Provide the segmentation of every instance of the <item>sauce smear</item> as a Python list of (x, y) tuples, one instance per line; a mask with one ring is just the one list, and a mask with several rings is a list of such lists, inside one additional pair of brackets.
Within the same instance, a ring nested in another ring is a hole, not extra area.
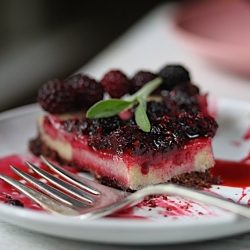
[(242, 161), (238, 162), (222, 160), (216, 160), (216, 164), (215, 164), (214, 168), (211, 169), (212, 174), (215, 176), (220, 176), (222, 181), (221, 185), (235, 187), (240, 187), (244, 188), (245, 187), (250, 187), (250, 164), (248, 164)]

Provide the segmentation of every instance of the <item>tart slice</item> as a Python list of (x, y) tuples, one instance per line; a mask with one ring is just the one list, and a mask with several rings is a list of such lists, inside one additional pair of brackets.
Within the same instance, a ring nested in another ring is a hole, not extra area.
[[(140, 72), (129, 81), (121, 71), (113, 71), (109, 74), (116, 74), (116, 81), (108, 83), (109, 78), (106, 74), (101, 83), (105, 81), (105, 85), (100, 85), (94, 80), (82, 75), (75, 76), (65, 81), (51, 81), (43, 86), (39, 93), (38, 99), (42, 106), (48, 113), (38, 118), (38, 137), (30, 142), (30, 150), (37, 155), (42, 154), (63, 163), (74, 166), (93, 173), (102, 183), (125, 190), (137, 190), (149, 185), (168, 182), (173, 182), (191, 186), (210, 186), (212, 178), (208, 170), (214, 166), (214, 159), (212, 150), (211, 141), (217, 129), (217, 123), (208, 113), (206, 105), (206, 95), (201, 95), (198, 88), (190, 83), (189, 74), (182, 66), (170, 65), (160, 71), (160, 75), (164, 81), (157, 93), (163, 88), (162, 95), (156, 99), (147, 101), (145, 113), (150, 125), (149, 131), (144, 131), (138, 124), (138, 118), (136, 113), (138, 102), (123, 111), (108, 117), (92, 119), (86, 117), (86, 112), (72, 113), (80, 108), (84, 109), (84, 94), (88, 93), (88, 101), (85, 106), (86, 110), (94, 103), (102, 99), (101, 89), (115, 89), (124, 84), (124, 77), (128, 84), (137, 82), (140, 87), (157, 76), (148, 72)], [(94, 83), (91, 93), (90, 89), (90, 82)], [(97, 98), (94, 92), (99, 92), (99, 97)], [(93, 94), (93, 98), (89, 98), (90, 94)], [(127, 87), (127, 92), (132, 91)], [(115, 87), (111, 88), (112, 83)], [(144, 77), (135, 77), (139, 75)]]

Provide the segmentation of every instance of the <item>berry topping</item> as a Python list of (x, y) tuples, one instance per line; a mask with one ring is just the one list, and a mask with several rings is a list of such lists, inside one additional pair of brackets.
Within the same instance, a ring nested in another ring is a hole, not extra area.
[[(144, 71), (139, 71), (139, 72), (135, 74), (133, 78), (131, 80), (129, 93), (132, 94), (134, 94), (136, 92), (143, 86), (148, 82), (156, 78), (157, 76), (157, 75), (150, 72)], [(157, 93), (161, 91), (156, 91), (153, 93)]]
[(147, 112), (151, 125), (151, 129), (148, 133), (143, 131), (137, 126), (132, 118), (124, 122), (124, 126), (120, 122), (110, 130), (106, 130), (103, 134), (102, 125), (92, 128), (100, 131), (100, 133), (90, 133), (91, 135), (88, 141), (89, 146), (96, 150), (100, 150), (114, 154), (121, 154), (126, 153), (132, 155), (154, 155), (174, 149), (182, 147), (186, 141), (199, 137), (213, 137), (216, 131), (218, 126), (214, 119), (199, 112), (195, 113), (174, 109), (170, 109), (162, 103), (153, 102), (149, 102)]
[(62, 113), (67, 112), (74, 111), (75, 107), (74, 106), (74, 95), (75, 94), (70, 91), (69, 92), (69, 87), (65, 81), (61, 81), (61, 80), (56, 79), (47, 82), (39, 89), (37, 101), (39, 102), (43, 109), (51, 113)]
[(196, 138), (200, 136), (205, 137), (214, 136), (218, 126), (214, 119), (209, 116), (205, 116), (203, 113), (199, 112), (195, 114), (192, 114), (187, 112), (183, 112), (179, 114), (178, 118), (179, 122), (183, 127), (185, 135), (189, 138)]
[(163, 78), (163, 81), (162, 88), (166, 90), (171, 90), (177, 85), (189, 82), (190, 80), (189, 72), (183, 67), (179, 65), (168, 65), (159, 71), (159, 76)]
[[(109, 152), (112, 154), (119, 154), (127, 153), (130, 155), (155, 155), (162, 152), (175, 148), (180, 147), (182, 144), (181, 136), (177, 136), (181, 131), (171, 125), (171, 128), (163, 128), (160, 126), (152, 126), (150, 134), (143, 131), (136, 125), (129, 126), (124, 126), (117, 129), (113, 131), (106, 136), (89, 137), (89, 146), (93, 147), (96, 150), (101, 150)], [(166, 130), (171, 134), (166, 135)], [(170, 131), (172, 127), (173, 131)]]
[(187, 93), (177, 89), (178, 90), (173, 90), (169, 92), (168, 93), (168, 94), (164, 96), (163, 101), (167, 107), (171, 110), (172, 113), (176, 113), (182, 111), (196, 112), (200, 111), (200, 107), (199, 102), (198, 95), (195, 95), (191, 96)]
[(120, 98), (124, 95), (129, 92), (130, 83), (125, 74), (118, 70), (113, 70), (104, 75), (103, 80), (102, 78), (101, 83), (107, 93), (113, 98)]
[(168, 107), (162, 102), (151, 101), (147, 103), (147, 114), (149, 118), (149, 120), (155, 120), (159, 117), (161, 117), (165, 115), (170, 114), (171, 108)]
[(93, 121), (87, 118), (80, 119), (78, 118), (71, 118), (73, 119), (68, 119), (64, 121), (62, 121), (62, 125), (64, 129), (65, 130), (70, 133), (76, 133), (81, 135), (85, 135), (89, 134), (90, 130), (90, 127)]
[(73, 92), (75, 96), (75, 104), (76, 110), (80, 110), (84, 108), (87, 108), (91, 106), (95, 103), (103, 99), (104, 90), (101, 84), (96, 81), (95, 80), (83, 75), (79, 74), (73, 76), (68, 79), (67, 80), (68, 85), (70, 86), (71, 92)]
[(123, 122), (121, 118), (117, 115), (114, 116), (105, 118), (95, 119), (93, 120), (91, 129), (91, 133), (92, 135), (100, 133), (100, 134), (105, 135), (106, 135), (113, 131), (119, 127), (123, 125)]

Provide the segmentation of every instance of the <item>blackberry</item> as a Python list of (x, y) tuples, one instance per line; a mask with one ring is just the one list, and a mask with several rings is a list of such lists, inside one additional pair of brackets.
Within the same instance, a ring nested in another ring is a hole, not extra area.
[(180, 147), (182, 146), (185, 139), (183, 136), (183, 129), (176, 118), (177, 117), (171, 117), (167, 115), (163, 115), (165, 116), (160, 117), (154, 121), (153, 121), (151, 129), (151, 134), (153, 134), (157, 136), (155, 140), (155, 144), (156, 144), (158, 148), (162, 148), (163, 152), (165, 152), (171, 149), (175, 149)]
[[(139, 72), (134, 75), (134, 76), (130, 81), (130, 87), (129, 92), (130, 94), (134, 94), (136, 92), (148, 82), (156, 78), (158, 76), (155, 74), (150, 72), (144, 71), (139, 71)], [(157, 91), (154, 91), (154, 94), (158, 94), (160, 93), (160, 89), (157, 89)]]
[(164, 96), (163, 101), (166, 107), (170, 110), (171, 114), (174, 114), (183, 111), (187, 111), (195, 113), (199, 111), (200, 111), (200, 107), (198, 97), (198, 95), (189, 96), (186, 92), (183, 92), (179, 90), (173, 90), (168, 93), (168, 94)]
[(107, 93), (113, 98), (120, 98), (124, 95), (129, 92), (130, 85), (130, 81), (128, 79), (125, 74), (118, 70), (113, 70), (104, 75), (104, 76), (101, 81), (101, 83)]
[(178, 117), (179, 122), (182, 126), (185, 134), (188, 138), (207, 137), (213, 137), (218, 127), (218, 125), (214, 119), (209, 116), (207, 116), (200, 112), (194, 114), (186, 112), (181, 112)]
[[(153, 120), (157, 119), (157, 118), (170, 113), (171, 109), (170, 108), (166, 106), (164, 102), (152, 101), (148, 101), (147, 104), (147, 108), (146, 112), (149, 119), (149, 120)], [(135, 111), (138, 104), (136, 104), (129, 110), (133, 116), (125, 122), (128, 124), (130, 123), (132, 124), (136, 124), (135, 119)]]
[(198, 87), (194, 85), (189, 82), (188, 83), (180, 84), (174, 87), (173, 90), (177, 90), (185, 93), (189, 95), (190, 96), (198, 95), (200, 92)]
[(61, 113), (74, 111), (75, 107), (74, 102), (75, 95), (69, 90), (69, 86), (65, 83), (67, 82), (57, 79), (53, 80), (51, 80), (46, 83), (39, 89), (38, 94), (37, 100), (45, 111), (47, 111), (51, 113), (57, 113), (57, 114)]
[(101, 84), (96, 81), (95, 80), (83, 75), (79, 74), (77, 74), (67, 79), (67, 82), (69, 86), (71, 92), (73, 92), (75, 97), (75, 104), (76, 110), (80, 110), (84, 108), (88, 108), (94, 104), (95, 103), (103, 99), (104, 90)]
[(170, 109), (162, 102), (151, 101), (147, 103), (147, 114), (150, 120), (155, 120), (159, 117), (161, 117), (170, 113)]
[(14, 206), (24, 207), (23, 203), (21, 201), (14, 199), (10, 199), (4, 202), (9, 205)]
[(159, 76), (163, 78), (162, 88), (166, 90), (171, 90), (177, 85), (189, 82), (190, 80), (189, 72), (183, 67), (180, 65), (168, 65), (163, 68), (162, 68), (158, 74)]
[(117, 115), (114, 116), (105, 118), (93, 119), (91, 129), (91, 135), (95, 135), (101, 133), (99, 134), (106, 135), (118, 128), (118, 127), (123, 126), (123, 120)]

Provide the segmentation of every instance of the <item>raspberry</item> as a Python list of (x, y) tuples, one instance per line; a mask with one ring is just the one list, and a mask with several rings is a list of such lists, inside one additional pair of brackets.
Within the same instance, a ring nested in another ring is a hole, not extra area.
[[(148, 82), (156, 78), (157, 76), (157, 75), (150, 72), (144, 71), (139, 71), (139, 72), (135, 74), (133, 78), (131, 80), (129, 93), (132, 94), (136, 92), (143, 86)], [(156, 91), (153, 93), (157, 93), (161, 91)]]
[(172, 90), (176, 85), (189, 82), (190, 80), (189, 72), (183, 67), (180, 65), (168, 65), (159, 71), (159, 76), (163, 78), (163, 81), (162, 88), (166, 90)]
[(61, 113), (73, 111), (75, 109), (74, 104), (74, 95), (75, 94), (70, 91), (68, 86), (65, 81), (64, 81), (56, 79), (55, 80), (51, 80), (46, 83), (39, 89), (37, 101), (39, 102), (43, 109), (51, 113)]
[(118, 70), (113, 70), (104, 75), (104, 76), (101, 81), (101, 83), (107, 93), (113, 98), (120, 98), (124, 95), (129, 92), (130, 83), (125, 74)]
[(86, 76), (79, 74), (77, 74), (67, 79), (67, 82), (71, 90), (71, 92), (75, 93), (75, 100), (76, 110), (80, 110), (84, 108), (88, 108), (94, 104), (95, 103), (103, 99), (104, 90), (100, 83)]

